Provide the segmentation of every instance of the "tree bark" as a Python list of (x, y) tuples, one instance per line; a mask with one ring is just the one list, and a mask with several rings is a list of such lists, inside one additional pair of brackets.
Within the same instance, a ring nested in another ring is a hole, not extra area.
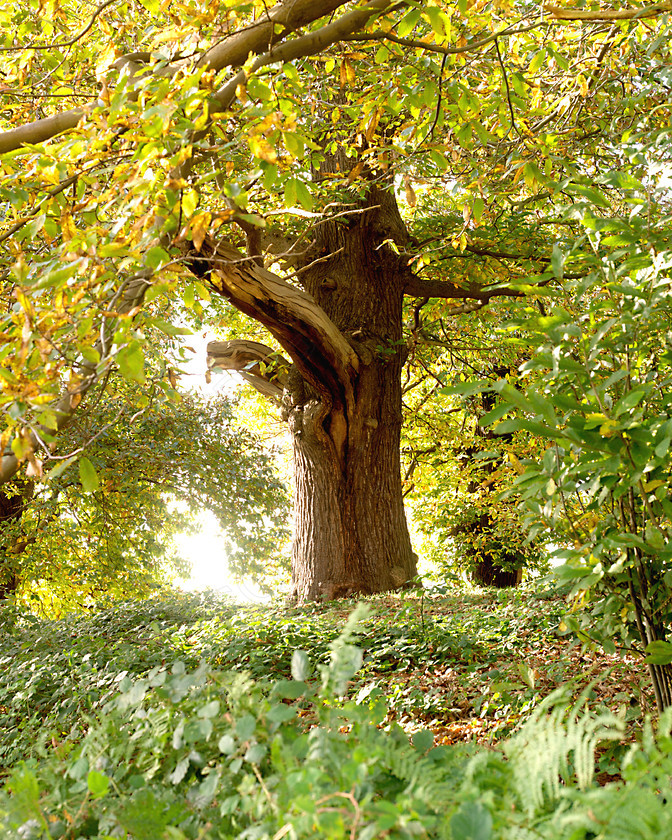
[(401, 411), (401, 372), (407, 352), (402, 337), (403, 269), (398, 256), (381, 241), (391, 235), (401, 239), (405, 233), (392, 193), (372, 188), (363, 211), (344, 224), (332, 222), (319, 226), (318, 250), (335, 256), (304, 274), (304, 287), (354, 348), (360, 363), (353, 379), (353, 399), (348, 406), (317, 391), (295, 371), (286, 390), (285, 413), (293, 439), (295, 476), (295, 518), (292, 563), (293, 597), (299, 600), (327, 599), (397, 589), (416, 575), (416, 557), (412, 550), (402, 499), (400, 453)]
[[(0, 488), (0, 528), (4, 531), (19, 522), (28, 500), (32, 497), (34, 486), (32, 481), (22, 481), (14, 494), (10, 494)], [(20, 579), (10, 554), (17, 555), (23, 552), (31, 540), (17, 537), (10, 546), (0, 547), (0, 601), (5, 600), (18, 590)]]

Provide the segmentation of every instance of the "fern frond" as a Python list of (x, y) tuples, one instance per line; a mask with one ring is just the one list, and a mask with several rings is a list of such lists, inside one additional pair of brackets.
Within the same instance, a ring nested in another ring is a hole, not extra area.
[(542, 807), (546, 800), (554, 801), (559, 798), (562, 784), (575, 776), (576, 786), (584, 791), (593, 781), (595, 749), (600, 742), (621, 739), (625, 721), (608, 711), (597, 713), (584, 710), (588, 694), (592, 686), (588, 686), (572, 706), (566, 688), (554, 692), (542, 702), (533, 715), (520, 731), (504, 745), (504, 751), (510, 762), (515, 786), (523, 808), (530, 815)]

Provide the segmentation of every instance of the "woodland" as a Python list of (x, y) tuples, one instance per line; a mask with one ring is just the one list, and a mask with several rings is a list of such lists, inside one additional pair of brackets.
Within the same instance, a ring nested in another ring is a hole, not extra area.
[[(368, 0), (251, 0), (19, 0), (0, 8), (0, 818), (7, 837), (172, 840), (223, 838), (669, 838), (672, 834), (672, 500), (672, 211), (670, 3), (575, 0), (557, 5), (519, 0)], [(251, 577), (274, 596), (267, 607), (242, 606), (219, 596), (181, 594), (173, 582), (188, 573), (175, 545), (205, 510), (216, 518), (232, 575)], [(199, 387), (192, 359), (199, 352), (210, 388)]]

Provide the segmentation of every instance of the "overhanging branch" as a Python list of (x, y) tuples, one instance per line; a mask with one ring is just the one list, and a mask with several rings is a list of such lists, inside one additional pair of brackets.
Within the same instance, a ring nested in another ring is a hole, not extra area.
[[(240, 67), (251, 54), (260, 54), (251, 72), (274, 61), (287, 61), (319, 51), (367, 22), (372, 14), (379, 14), (390, 6), (389, 0), (372, 0), (364, 6), (352, 11), (312, 33), (308, 33), (284, 44), (280, 43), (286, 36), (347, 4), (346, 0), (288, 0), (277, 5), (251, 26), (232, 35), (206, 52), (199, 61), (198, 66), (218, 71), (228, 67)], [(75, 127), (93, 103), (86, 106), (58, 114), (0, 133), (0, 154), (6, 154), (24, 145), (40, 143)], [(247, 74), (242, 71), (214, 95), (222, 110), (229, 106), (238, 85), (247, 78)], [(118, 66), (128, 57), (123, 57), (114, 63)]]
[(196, 273), (202, 276), (208, 274), (211, 285), (238, 309), (264, 325), (278, 341), (291, 358), (299, 371), (312, 386), (335, 405), (347, 409), (353, 404), (353, 382), (359, 367), (358, 356), (339, 330), (310, 295), (245, 257), (235, 248), (224, 242), (215, 243), (206, 239), (199, 253), (187, 253), (187, 265)]

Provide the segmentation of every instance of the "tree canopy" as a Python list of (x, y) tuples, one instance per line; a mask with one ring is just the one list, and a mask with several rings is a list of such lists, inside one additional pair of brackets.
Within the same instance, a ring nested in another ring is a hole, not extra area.
[[(0, 372), (4, 415), (2, 481), (24, 464), (30, 477), (48, 481), (60, 469), (62, 431), (95, 393), (119, 379), (136, 386), (138, 409), (147, 399), (150, 349), (161, 335), (175, 339), (189, 323), (214, 330), (209, 366), (237, 370), (278, 405), (293, 438), (295, 471), (294, 595), (301, 599), (391, 589), (412, 580), (417, 568), (404, 517), (400, 456), (402, 409), (423, 402), (423, 388), (469, 416), (475, 407), (458, 408), (456, 396), (494, 387), (503, 398), (472, 428), (494, 453), (480, 483), (518, 474), (522, 455), (557, 449), (557, 439), (535, 421), (499, 427), (497, 446), (479, 432), (514, 408), (527, 417), (535, 403), (520, 390), (575, 352), (573, 321), (597, 322), (608, 314), (596, 302), (611, 294), (615, 325), (637, 294), (622, 291), (649, 270), (666, 283), (669, 104), (669, 12), (667, 4), (556, 6), (509, 0), (416, 3), (366, 2), (194, 3), (119, 2), (84, 9), (79, 3), (19, 4), (2, 10), (0, 149), (3, 264)], [(154, 402), (175, 397), (168, 368), (156, 382)], [(563, 428), (569, 418), (543, 411), (549, 427)], [(94, 459), (88, 457), (79, 479), (93, 482)], [(667, 293), (656, 328), (665, 333)], [(569, 384), (581, 406), (581, 377)], [(620, 404), (630, 413), (640, 404), (634, 396)], [(667, 486), (667, 463), (661, 453), (660, 480)], [(553, 346), (536, 356), (546, 334)], [(666, 522), (655, 516), (666, 546)], [(595, 325), (596, 345), (608, 334)]]

